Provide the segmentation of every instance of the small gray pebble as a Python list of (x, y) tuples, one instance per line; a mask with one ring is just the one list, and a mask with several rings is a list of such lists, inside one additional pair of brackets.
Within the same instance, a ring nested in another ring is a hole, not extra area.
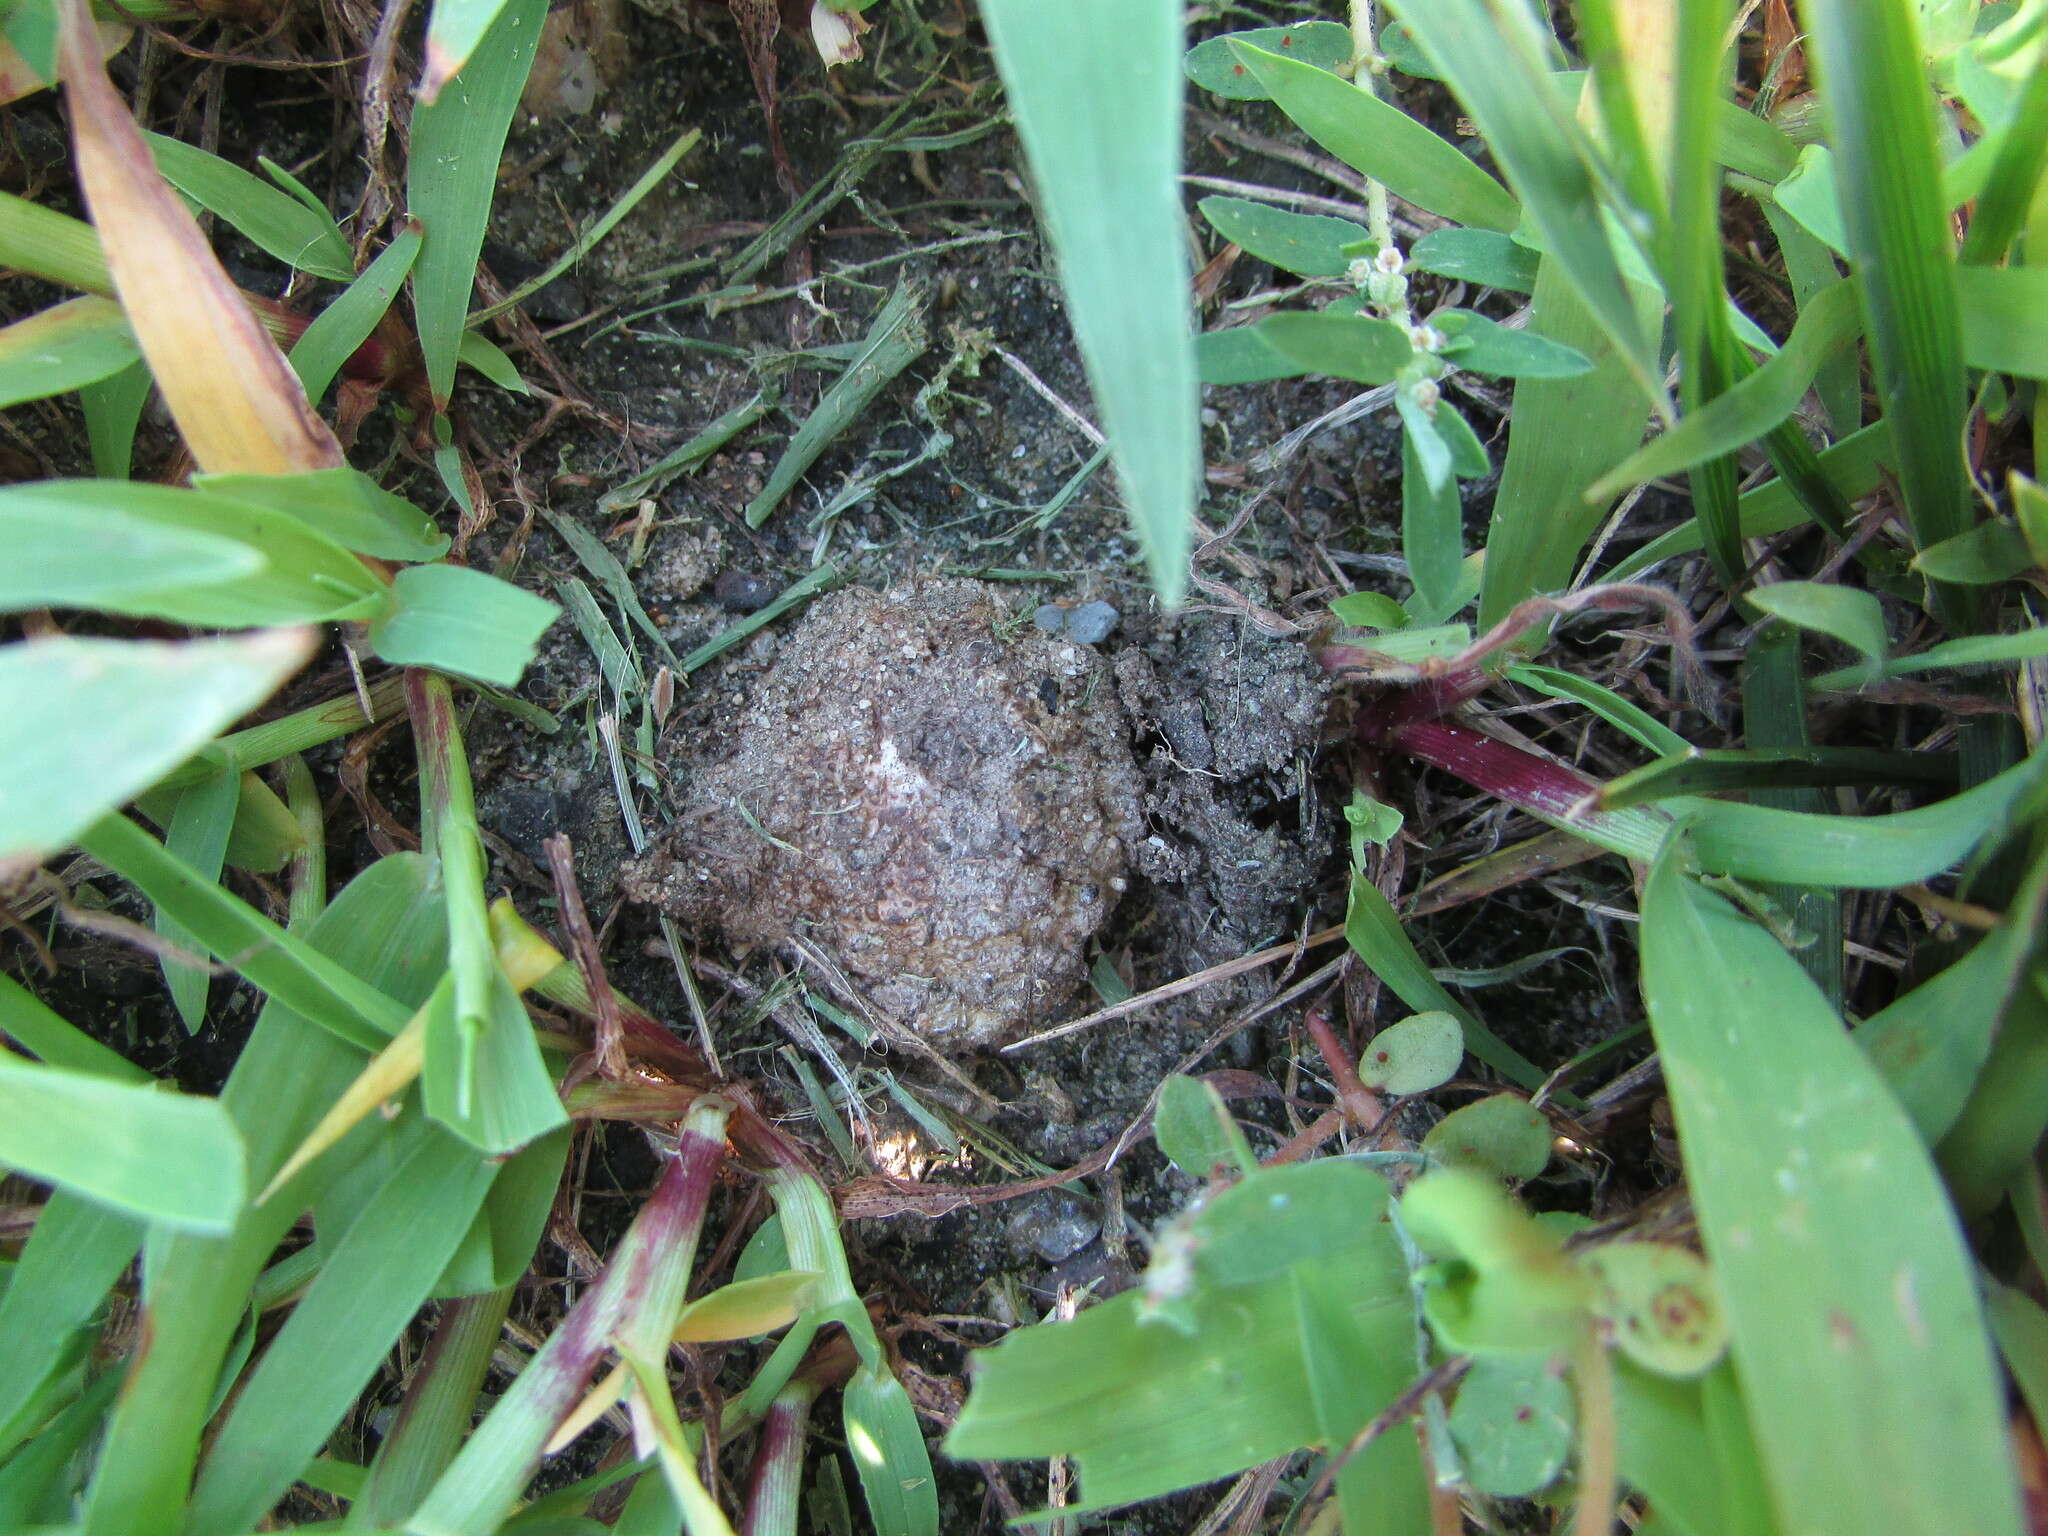
[(1109, 603), (1097, 600), (1082, 604), (1068, 611), (1065, 620), (1065, 629), (1068, 638), (1077, 643), (1093, 645), (1107, 638), (1116, 627), (1120, 618), (1119, 611)]
[(1014, 1250), (1034, 1252), (1047, 1263), (1057, 1263), (1071, 1257), (1092, 1241), (1100, 1231), (1100, 1222), (1078, 1198), (1061, 1190), (1028, 1200), (1007, 1222), (1007, 1235)]
[(1067, 611), (1057, 604), (1047, 603), (1037, 608), (1033, 615), (1034, 623), (1047, 634), (1058, 635), (1064, 630), (1067, 622)]

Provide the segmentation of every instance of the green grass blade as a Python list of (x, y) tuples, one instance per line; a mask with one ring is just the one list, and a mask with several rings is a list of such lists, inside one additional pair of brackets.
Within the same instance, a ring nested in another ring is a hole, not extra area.
[(431, 673), (409, 672), (407, 687), (424, 800), (423, 841), (438, 853), (439, 877), (447, 905), (449, 971), (428, 1007), (421, 1077), (422, 1100), (428, 1114), (486, 1153), (507, 1154), (566, 1122), (552, 1075), (542, 1057), (526, 1009), (501, 968), (489, 929), (483, 851), (470, 773), (447, 680)]
[(200, 1232), (227, 1231), (247, 1196), (245, 1160), (240, 1140), (219, 1103), (25, 1060), (0, 1052), (0, 1165), (61, 1186), (116, 1209), (171, 1228)]
[(453, 80), (428, 104), (421, 104), (413, 115), (407, 187), (408, 207), (427, 232), (412, 273), (416, 327), (436, 407), (444, 409), (451, 394), (471, 291), (489, 217), (503, 145), (539, 41), (547, 0), (506, 0)]
[(33, 499), (0, 504), (0, 534), (12, 558), (0, 570), (0, 612), (19, 612), (37, 607), (90, 608), (119, 612), (148, 601), (153, 594), (239, 581), (265, 570), (266, 556), (253, 545), (203, 529), (163, 523), (109, 508), (84, 518), (62, 502)]
[(16, 603), (34, 599), (33, 576), (47, 564), (69, 566), (86, 550), (120, 542), (138, 522), (156, 529), (209, 534), (235, 542), (260, 555), (258, 567), (246, 575), (186, 586), (167, 581), (99, 592), (96, 606), (138, 617), (153, 617), (198, 627), (244, 628), (372, 617), (387, 602), (384, 585), (353, 555), (325, 535), (274, 510), (203, 491), (118, 480), (53, 480), (25, 483), (0, 490), (0, 537), (22, 565), (8, 582)]
[(2022, 1530), (1998, 1387), (1966, 1252), (1939, 1179), (1912, 1125), (1811, 981), (1769, 935), (1688, 879), (1675, 851), (1657, 862), (1644, 895), (1642, 983), (1677, 1117), (1691, 1190), (1732, 1330), (1732, 1346), (1782, 1528), (1822, 1536), (1969, 1532), (2015, 1536)]
[[(1584, 499), (1584, 489), (1638, 446), (1647, 413), (1628, 367), (1552, 256), (1539, 264), (1529, 329), (1591, 357), (1595, 370), (1573, 378), (1524, 381), (1516, 386), (1505, 464), (1490, 521), (1479, 612), (1482, 629), (1497, 623), (1526, 596), (1566, 588), (1585, 544), (1608, 509)], [(1648, 323), (1662, 306), (1652, 289), (1634, 289), (1640, 319)]]
[(393, 584), (394, 604), (371, 624), (370, 639), (378, 655), (397, 666), (425, 666), (509, 688), (517, 685), (545, 632), (562, 613), (557, 604), (482, 571), (446, 564), (410, 566), (400, 571)]
[(107, 816), (90, 828), (80, 840), (82, 847), (156, 903), (174, 910), (179, 920), (213, 952), (230, 958), (236, 970), (274, 999), (342, 1039), (365, 1049), (376, 1050), (408, 1020), (411, 1010), (376, 987), (369, 985), (307, 942), (282, 929), (213, 882), (197, 875), (134, 823), (121, 816)]
[[(137, 1219), (61, 1189), (52, 1193), (22, 1251), (0, 1301), (0, 1426), (4, 1426), (28, 1403), (70, 1346), (76, 1331), (87, 1325), (142, 1244), (143, 1224)], [(13, 1448), (0, 1441), (0, 1456)]]
[(1462, 226), (1506, 232), (1516, 228), (1522, 212), (1514, 197), (1459, 149), (1421, 123), (1357, 85), (1302, 60), (1239, 41), (1230, 44), (1231, 50), (1290, 119), (1325, 149), (1360, 172), (1383, 183), (1395, 196)]
[(16, 1045), (50, 1065), (133, 1083), (150, 1082), (150, 1075), (51, 1010), (12, 977), (0, 971), (0, 1032)]
[(1978, 199), (1958, 255), (1964, 266), (1998, 263), (2024, 226), (2048, 163), (2048, 68), (2036, 67), (2028, 76), (2009, 118), (2001, 130), (1992, 168)]
[(2017, 267), (1963, 267), (1955, 272), (1965, 359), (1971, 367), (2037, 379), (2048, 378), (2048, 266), (2032, 265)]
[(194, 1536), (235, 1536), (254, 1527), (326, 1441), (425, 1299), (479, 1207), (496, 1173), (495, 1166), (452, 1135), (427, 1134), (345, 1233), (321, 1235), (325, 1256), (319, 1274), (248, 1377), (208, 1454), (194, 1494), (187, 1530)]
[(1805, 305), (1783, 347), (1753, 373), (1684, 418), (1592, 484), (1585, 493), (1589, 500), (1607, 501), (1632, 485), (1685, 470), (1750, 444), (1791, 416), (1824, 364), (1855, 340), (1861, 323), (1856, 284), (1843, 279)]
[[(1812, 753), (1805, 687), (1800, 665), (1800, 639), (1790, 626), (1767, 625), (1750, 645), (1741, 669), (1744, 738), (1753, 757)], [(1945, 760), (1931, 753), (1893, 754), (1849, 748), (1826, 749), (1812, 759), (1812, 775), (1787, 774), (1785, 767), (1763, 767), (1756, 784), (1755, 802), (1777, 809), (1819, 815), (1833, 808), (1817, 787), (1783, 787), (1855, 782), (1887, 782), (1888, 775), (1942, 770)], [(1783, 886), (1774, 893), (1789, 904), (1797, 927), (1812, 938), (1794, 956), (1819, 986), (1831, 1007), (1840, 1010), (1844, 999), (1842, 903), (1839, 893), (1802, 886)], [(1870, 778), (1861, 780), (1846, 777), (1867, 768)]]
[(929, 341), (924, 320), (925, 290), (920, 283), (906, 281), (898, 284), (864, 336), (859, 354), (825, 394), (785, 448), (763, 489), (746, 508), (747, 526), (759, 528), (831, 444), (872, 401), (881, 390), (924, 352)]
[[(245, 1211), (233, 1234), (225, 1238), (151, 1237), (146, 1349), (131, 1363), (89, 1497), (84, 1526), (85, 1536), (173, 1536), (182, 1529), (186, 1496), (201, 1433), (231, 1341), (247, 1312), (250, 1288), (282, 1237), (344, 1157), (316, 1164), (268, 1202)], [(262, 1011), (221, 1096), (248, 1147), (251, 1180), (266, 1182), (359, 1071), (363, 1055), (275, 998)], [(435, 973), (440, 895), (426, 885), (423, 861), (415, 854), (386, 857), (357, 877), (292, 945), (313, 950), (332, 969), (366, 991), (416, 996)], [(357, 1156), (392, 1127), (379, 1119), (355, 1132)], [(402, 1021), (410, 1006), (392, 1001)]]
[(1037, 175), (1043, 217), (1059, 264), (1071, 319), (1154, 589), (1168, 606), (1180, 601), (1201, 471), (1197, 383), (1188, 289), (1189, 275), (1178, 179), (1181, 170), (1184, 26), (1179, 0), (982, 0), (981, 9), (1021, 138)]
[(379, 1446), (367, 1482), (349, 1515), (352, 1528), (373, 1529), (397, 1523), (417, 1504), (452, 1459), (468, 1429), (512, 1300), (513, 1287), (509, 1284), (494, 1291), (449, 1300), (440, 1309), (434, 1336), (420, 1369), (409, 1383), (394, 1424)]
[[(1875, 381), (1897, 448), (1900, 494), (1917, 545), (1932, 544), (1962, 531), (1972, 519), (1962, 441), (1966, 390), (1952, 241), (1937, 155), (1933, 107), (1923, 70), (1921, 42), (1907, 0), (1811, 0), (1802, 10), (1831, 133), (1849, 251), (1860, 282)], [(1944, 612), (1956, 606), (1936, 588), (1936, 603)]]
[[(1767, 195), (1758, 204), (1778, 243), (1799, 313), (1820, 293), (1834, 286), (1842, 272), (1833, 252), (1789, 216)], [(1815, 387), (1835, 437), (1842, 440), (1860, 428), (1862, 406), (1860, 360), (1854, 353), (1845, 353), (1826, 362), (1816, 374)]]
[[(1730, 330), (1721, 245), (1721, 174), (1713, 135), (1701, 130), (1724, 100), (1729, 78), (1725, 43), (1729, 9), (1723, 0), (1682, 0), (1677, 11), (1675, 93), (1669, 124), (1670, 216), (1661, 245), (1665, 283), (1670, 293), (1681, 368), (1682, 402), (1688, 416), (1711, 403), (1736, 381), (1735, 342)], [(1731, 450), (1694, 465), (1690, 473), (1694, 516), (1716, 576), (1727, 589), (1738, 584), (1745, 564), (1738, 530), (1736, 468)]]
[(95, 384), (135, 364), (141, 353), (118, 303), (88, 295), (60, 304), (0, 329), (0, 409)]
[(1414, 1012), (1446, 1012), (1459, 1021), (1467, 1050), (1511, 1081), (1532, 1090), (1541, 1085), (1545, 1074), (1493, 1033), (1438, 982), (1404, 931), (1398, 914), (1377, 887), (1359, 875), (1353, 879), (1346, 924), (1346, 940), (1357, 957)]
[(1854, 1037), (1884, 1076), (1926, 1142), (1937, 1144), (1956, 1123), (1986, 1062), (2010, 998), (2025, 979), (2025, 965), (2040, 936), (2044, 898), (2048, 898), (2048, 862), (2038, 863), (2000, 925), (1960, 958), (1865, 1021)]
[[(1817, 464), (1837, 493), (1854, 500), (1878, 487), (1893, 461), (1889, 426), (1879, 421), (1819, 454)], [(1807, 521), (1810, 513), (1787, 481), (1777, 478), (1743, 495), (1738, 504), (1739, 527), (1745, 539), (1784, 531)], [(1615, 582), (1631, 580), (1664, 561), (1699, 550), (1701, 541), (1698, 525), (1689, 522), (1649, 542), (1616, 565), (1602, 579)]]
[(193, 486), (242, 502), (271, 508), (311, 527), (350, 551), (393, 561), (430, 561), (445, 555), (452, 541), (427, 514), (406, 500), (382, 489), (368, 474), (346, 467), (283, 475), (194, 475)]
[(1576, 700), (1653, 752), (1664, 755), (1689, 753), (1694, 750), (1691, 744), (1636, 704), (1610, 689), (1563, 669), (1519, 662), (1506, 669), (1508, 678), (1552, 697)]
[(25, 855), (39, 858), (64, 846), (112, 807), (119, 805), (188, 757), (224, 726), (260, 703), (306, 660), (310, 636), (292, 632), (264, 632), (241, 638), (183, 642), (127, 642), (62, 638), (36, 639), (0, 649), (0, 760), (6, 771), (0, 786), (0, 862)]
[(1524, 0), (1399, 0), (1393, 7), (1477, 125), (1521, 202), (1547, 254), (1555, 258), (1642, 395), (1665, 420), (1673, 415), (1663, 384), (1655, 331), (1646, 324), (1615, 254), (1592, 175), (1583, 156), (1583, 133), (1572, 119), (1570, 100), (1549, 70), (1544, 35)]
[(144, 137), (165, 180), (195, 202), (226, 220), (257, 246), (288, 265), (334, 281), (351, 282), (356, 275), (348, 241), (325, 210), (316, 210), (297, 198), (218, 156), (164, 135), (146, 132)]
[(79, 389), (80, 402), (85, 418), (94, 475), (104, 479), (125, 479), (130, 474), (134, 440), (141, 413), (155, 383), (145, 363), (138, 361), (120, 372)]
[(2048, 757), (2025, 761), (1968, 791), (1924, 808), (1872, 817), (1815, 815), (1723, 801), (1670, 801), (1666, 805), (1684, 815), (1704, 869), (1738, 878), (1825, 887), (1881, 889), (1928, 879), (1957, 863), (1983, 840), (2003, 829), (2014, 812), (2036, 794)]
[[(224, 867), (228, 843), (241, 797), (241, 774), (229, 767), (177, 793), (165, 834), (166, 851), (189, 866), (200, 879), (217, 882)], [(188, 1032), (196, 1033), (203, 1022), (211, 981), (201, 948), (198, 964), (164, 955), (160, 962), (173, 1003)], [(186, 952), (200, 948), (172, 911), (159, 906), (152, 915), (156, 932), (169, 943)]]
[(424, 234), (416, 222), (408, 222), (361, 274), (312, 321), (291, 348), (288, 359), (302, 381), (310, 401), (317, 404), (350, 357), (367, 341), (391, 306), (418, 257)]

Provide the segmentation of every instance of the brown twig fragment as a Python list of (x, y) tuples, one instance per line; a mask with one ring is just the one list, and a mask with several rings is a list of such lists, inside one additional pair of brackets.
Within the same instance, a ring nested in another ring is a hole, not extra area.
[[(555, 833), (544, 844), (552, 875), (563, 931), (592, 1001), (595, 1032), (591, 1066), (607, 1081), (621, 1081), (628, 1073), (622, 1015), (605, 970), (596, 933), (592, 926), (575, 877), (572, 842), (565, 834)], [(569, 1076), (577, 1081), (590, 1070), (580, 1064)]]

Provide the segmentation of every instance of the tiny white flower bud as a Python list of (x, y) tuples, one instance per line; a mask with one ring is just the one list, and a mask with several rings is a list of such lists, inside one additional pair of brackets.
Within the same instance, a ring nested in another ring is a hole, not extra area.
[(810, 18), (812, 36), (821, 58), (828, 68), (859, 60), (864, 56), (858, 37), (870, 29), (870, 25), (858, 12), (834, 10), (825, 0), (814, 0)]

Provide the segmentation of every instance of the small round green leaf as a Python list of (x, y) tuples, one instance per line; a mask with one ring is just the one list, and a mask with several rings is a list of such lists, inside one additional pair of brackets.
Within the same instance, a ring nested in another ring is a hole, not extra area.
[(1561, 1358), (1510, 1356), (1482, 1357), (1476, 1360), (1461, 1384), (1448, 1422), (1470, 1483), (1481, 1492), (1500, 1497), (1523, 1497), (1538, 1492), (1554, 1480), (1565, 1465), (1573, 1438), (1574, 1406), (1563, 1375)]
[(1595, 1313), (1609, 1324), (1615, 1343), (1634, 1361), (1649, 1371), (1668, 1376), (1693, 1378), (1718, 1362), (1727, 1345), (1727, 1328), (1711, 1273), (1702, 1259), (1691, 1251), (1671, 1244), (1642, 1241), (1618, 1241), (1602, 1245), (1580, 1256), (1579, 1263), (1596, 1285)]
[(1155, 1138), (1164, 1154), (1181, 1170), (1198, 1179), (1207, 1179), (1217, 1167), (1234, 1168), (1249, 1173), (1257, 1163), (1228, 1109), (1213, 1087), (1197, 1078), (1177, 1074), (1163, 1083), (1154, 1116)]
[(1449, 1013), (1431, 1010), (1400, 1021), (1378, 1034), (1366, 1048), (1359, 1063), (1359, 1077), (1368, 1087), (1399, 1096), (1419, 1093), (1442, 1084), (1455, 1074), (1463, 1056), (1463, 1033), (1458, 1021)]
[(1528, 1179), (1542, 1172), (1549, 1160), (1553, 1137), (1543, 1115), (1524, 1099), (1505, 1092), (1464, 1107), (1450, 1114), (1425, 1136), (1422, 1149), (1449, 1166), (1465, 1167), (1517, 1179)]

